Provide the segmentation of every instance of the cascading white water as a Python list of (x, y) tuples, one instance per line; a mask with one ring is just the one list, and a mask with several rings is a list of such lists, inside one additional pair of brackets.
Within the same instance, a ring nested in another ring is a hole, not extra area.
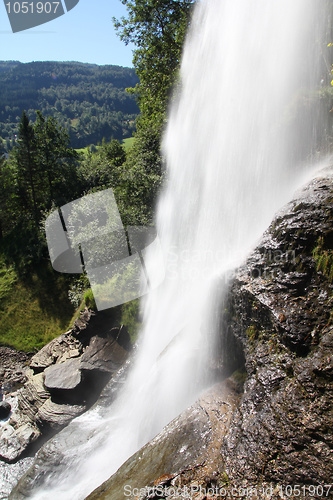
[(163, 147), (168, 173), (168, 183), (158, 205), (157, 227), (165, 259), (166, 278), (163, 284), (149, 295), (145, 303), (144, 324), (136, 360), (123, 391), (108, 411), (97, 408), (77, 419), (69, 426), (62, 446), (60, 437), (55, 445), (63, 455), (63, 467), (52, 472), (34, 494), (33, 499), (81, 499), (117, 470), (125, 460), (195, 399), (205, 384), (209, 383), (205, 370), (214, 338), (212, 332), (210, 300), (213, 285), (218, 277), (224, 276), (244, 258), (271, 220), (274, 213), (289, 197), (295, 186), (291, 165), (303, 151), (288, 117), (298, 87), (319, 84), (314, 77), (316, 60), (309, 68), (303, 61), (308, 58), (308, 39), (314, 36), (315, 0), (202, 0), (197, 4), (184, 53), (181, 72), (181, 88), (171, 107)]

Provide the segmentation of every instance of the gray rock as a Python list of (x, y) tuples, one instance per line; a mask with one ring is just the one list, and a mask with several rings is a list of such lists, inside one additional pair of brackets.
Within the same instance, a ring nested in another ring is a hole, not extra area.
[(28, 383), (16, 393), (17, 404), (11, 415), (9, 420), (0, 428), (0, 457), (7, 461), (12, 461), (17, 460), (31, 443), (36, 441), (42, 434), (41, 430), (50, 427), (54, 429), (59, 429), (70, 422), (70, 420), (82, 413), (87, 408), (83, 405), (57, 404), (51, 400), (51, 393), (43, 385), (44, 374), (40, 373), (34, 376), (30, 373)]
[(39, 374), (34, 376), (30, 376), (29, 382), (21, 389), (16, 394), (17, 406), (12, 412), (9, 419), (4, 425), (0, 427), (0, 456), (3, 460), (10, 461), (17, 460), (20, 456), (32, 442), (36, 441), (41, 434), (36, 422), (36, 415), (40, 406), (51, 396), (45, 389), (43, 385), (43, 374)]
[[(125, 351), (119, 346), (115, 339), (127, 338), (124, 328), (121, 336), (119, 327), (113, 328), (113, 315), (103, 314), (97, 317), (92, 311), (85, 310), (81, 314), (73, 329), (55, 339), (33, 356), (21, 353), (5, 348), (0, 348), (0, 360), (2, 367), (0, 382), (6, 383), (5, 392), (12, 392), (16, 383), (20, 383), (20, 389), (10, 397), (15, 401), (8, 421), (0, 426), (0, 458), (10, 464), (7, 469), (13, 471), (11, 475), (11, 483), (15, 482), (13, 475), (20, 476), (20, 468), (12, 467), (12, 463), (21, 460), (21, 456), (33, 442), (37, 449), (36, 440), (51, 431), (58, 431), (69, 423), (74, 418), (84, 412), (88, 406), (94, 403), (105, 385), (127, 355)], [(82, 376), (80, 359), (85, 348), (90, 342), (92, 336), (103, 336), (102, 342), (93, 341), (85, 356), (85, 377)], [(112, 395), (121, 383), (118, 376)], [(30, 369), (26, 366), (31, 357)], [(110, 400), (110, 393), (104, 398)], [(0, 491), (3, 484), (0, 478)]]
[(86, 406), (82, 405), (58, 404), (54, 402), (49, 398), (39, 409), (36, 416), (36, 421), (43, 424), (47, 423), (51, 428), (58, 430), (68, 424), (71, 420), (85, 411)]
[(41, 433), (36, 425), (25, 424), (21, 426), (17, 429), (8, 424), (2, 428), (0, 439), (0, 457), (4, 460), (10, 462), (15, 460), (25, 451), (27, 447), (39, 437)]
[(35, 420), (35, 416), (39, 408), (43, 405), (46, 400), (50, 398), (50, 393), (45, 388), (43, 382), (44, 377), (43, 373), (35, 375), (31, 375), (27, 384), (17, 392), (17, 410), (13, 413), (12, 418), (18, 426), (22, 422), (29, 422)]
[[(15, 489), (15, 495), (20, 498), (19, 491), (23, 491), (23, 499), (26, 491), (32, 491), (36, 484), (43, 484), (44, 479), (61, 471), (66, 470), (67, 464), (64, 458), (64, 450), (73, 449), (80, 447), (87, 437), (85, 432), (82, 432), (81, 423), (77, 420), (73, 420), (55, 436), (47, 441), (38, 452), (35, 458), (33, 466), (27, 473), (26, 477), (22, 478), (17, 489)], [(111, 379), (102, 392), (97, 402), (91, 410), (93, 413), (98, 407), (98, 411), (101, 415), (106, 417), (109, 412), (109, 408), (114, 400), (128, 373), (130, 365), (130, 359), (129, 359)], [(37, 414), (38, 418), (47, 418), (49, 423), (52, 416), (49, 413), (49, 400), (47, 400), (44, 407)], [(71, 411), (66, 404), (65, 413)], [(52, 412), (60, 410), (58, 408), (52, 408)]]
[(80, 361), (77, 359), (70, 359), (65, 362), (53, 365), (45, 369), (45, 377), (44, 384), (47, 389), (51, 391), (54, 390), (72, 390), (76, 388), (80, 385), (81, 381)]
[(220, 439), (227, 433), (232, 414), (238, 401), (238, 395), (227, 384), (221, 383), (212, 388), (199, 398), (195, 404), (167, 425), (162, 432), (136, 453), (107, 481), (88, 496), (87, 500), (103, 499), (124, 500), (124, 489), (126, 485), (126, 496), (135, 499), (128, 493), (134, 489), (149, 489), (150, 498), (160, 498), (157, 494), (161, 485), (165, 490), (177, 478), (179, 487), (183, 480), (188, 483), (190, 477), (194, 478), (197, 474), (206, 477), (218, 473), (212, 464), (218, 459), (219, 451), (216, 440), (216, 436)]
[(89, 345), (84, 352), (80, 359), (80, 368), (83, 370), (98, 370), (113, 373), (119, 369), (122, 364), (126, 361), (128, 354), (113, 338), (103, 338), (96, 336), (91, 339), (91, 340)]

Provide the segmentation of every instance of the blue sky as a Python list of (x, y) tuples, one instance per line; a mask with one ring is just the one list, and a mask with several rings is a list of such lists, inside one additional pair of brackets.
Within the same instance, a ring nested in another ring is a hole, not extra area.
[(132, 47), (127, 46), (119, 40), (115, 32), (112, 21), (112, 17), (120, 18), (128, 12), (119, 0), (82, 0), (71, 10), (64, 15), (43, 25), (17, 33), (12, 33), (4, 2), (0, 1), (0, 60), (18, 60), (22, 62), (54, 60), (59, 61), (76, 61), (100, 64), (108, 64), (132, 67)]

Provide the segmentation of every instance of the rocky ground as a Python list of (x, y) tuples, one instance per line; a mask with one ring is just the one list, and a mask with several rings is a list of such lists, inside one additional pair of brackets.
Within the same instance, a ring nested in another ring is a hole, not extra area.
[(28, 353), (20, 352), (8, 347), (0, 347), (0, 399), (5, 394), (14, 390), (24, 383), (25, 383), (27, 379), (25, 373), (33, 353)]
[(0, 460), (13, 464), (19, 459), (36, 450), (42, 439), (49, 437), (66, 425), (75, 417), (87, 410), (96, 400), (104, 387), (110, 379), (126, 361), (130, 347), (129, 335), (124, 327), (113, 326), (112, 319), (107, 317), (108, 313), (100, 313), (97, 318), (91, 311), (85, 310), (75, 324), (74, 328), (53, 340), (32, 357), (3, 348), (3, 353), (8, 355), (2, 366), (5, 388), (4, 399), (0, 404)]

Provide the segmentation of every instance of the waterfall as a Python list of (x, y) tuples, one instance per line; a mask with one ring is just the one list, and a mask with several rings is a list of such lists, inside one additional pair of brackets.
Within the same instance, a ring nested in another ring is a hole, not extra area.
[(183, 55), (179, 85), (173, 98), (163, 142), (163, 148), (168, 178), (157, 209), (157, 227), (165, 262), (166, 277), (162, 285), (150, 293), (144, 303), (144, 322), (134, 365), (123, 390), (115, 402), (107, 411), (97, 407), (72, 422), (62, 445), (60, 437), (56, 443), (62, 455), (62, 467), (54, 468), (39, 487), (36, 483), (33, 499), (80, 500), (118, 469), (125, 460), (163, 428), (167, 423), (195, 400), (202, 389), (210, 383), (209, 363), (214, 343), (214, 322), (212, 318), (211, 299), (217, 279), (222, 291), (234, 269), (246, 256), (270, 222), (276, 210), (289, 199), (299, 176), (297, 165), (314, 155), (315, 147), (311, 138), (312, 124), (293, 116), (299, 88), (309, 90), (319, 85), (317, 44), (316, 0), (202, 0), (197, 2)]

